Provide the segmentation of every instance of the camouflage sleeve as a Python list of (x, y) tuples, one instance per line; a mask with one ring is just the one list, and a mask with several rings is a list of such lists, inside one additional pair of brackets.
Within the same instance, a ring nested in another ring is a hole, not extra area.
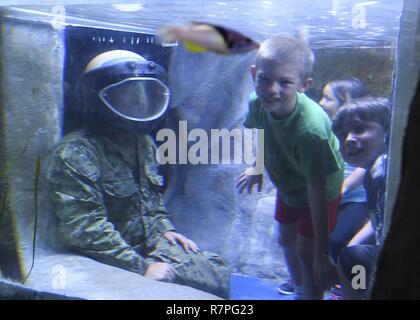
[(157, 153), (156, 146), (153, 140), (150, 136), (147, 136), (148, 146), (148, 154), (145, 163), (145, 172), (148, 178), (152, 185), (153, 194), (153, 198), (155, 198), (156, 202), (154, 213), (158, 228), (161, 233), (164, 233), (168, 231), (175, 231), (175, 227), (170, 220), (170, 214), (166, 208), (164, 204), (163, 195), (163, 188), (165, 184), (164, 178), (159, 172), (159, 164), (156, 158)]
[(160, 206), (156, 209), (155, 214), (155, 215), (157, 219), (157, 225), (159, 230), (162, 234), (168, 231), (175, 231), (175, 227), (169, 219), (169, 213), (163, 204), (163, 198), (161, 194), (161, 193), (158, 194)]
[(66, 245), (77, 251), (98, 261), (138, 273), (144, 274), (147, 268), (146, 262), (122, 237), (119, 232), (115, 230), (113, 224), (108, 221), (107, 212), (102, 195), (97, 183), (100, 177), (98, 162), (92, 147), (80, 143), (63, 145), (57, 149), (52, 158), (47, 173), (47, 179), (50, 190), (50, 196), (56, 213), (59, 219), (59, 232)]

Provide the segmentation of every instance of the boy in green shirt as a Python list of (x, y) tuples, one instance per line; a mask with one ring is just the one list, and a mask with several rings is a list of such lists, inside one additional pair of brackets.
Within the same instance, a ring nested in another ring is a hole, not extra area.
[[(340, 196), (344, 164), (340, 154), (338, 141), (331, 130), (329, 118), (319, 105), (307, 97), (304, 93), (314, 83), (310, 77), (314, 60), (312, 52), (302, 41), (288, 37), (278, 36), (263, 42), (258, 51), (255, 65), (251, 66), (251, 72), (255, 85), (255, 92), (251, 95), (248, 114), (244, 123), (244, 127), (251, 128), (264, 129), (264, 161), (265, 167), (273, 183), (278, 189), (275, 218), (279, 223), (280, 232), (279, 241), (283, 248), (287, 265), (296, 288), (296, 299), (322, 299), (324, 290), (329, 289), (337, 280), (335, 269), (329, 254), (328, 241), (329, 233), (334, 228)], [(246, 188), (250, 193), (255, 183), (261, 191), (262, 175), (254, 168), (249, 168), (239, 179), (237, 185), (241, 192)], [(256, 149), (263, 148), (260, 140)]]

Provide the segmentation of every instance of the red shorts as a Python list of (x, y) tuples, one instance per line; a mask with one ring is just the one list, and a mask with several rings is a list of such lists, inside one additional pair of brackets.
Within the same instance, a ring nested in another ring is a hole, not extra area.
[[(313, 238), (313, 228), (311, 216), (310, 209), (305, 207), (293, 207), (289, 206), (281, 199), (277, 193), (276, 207), (275, 212), (275, 220), (281, 224), (285, 224), (298, 223), (298, 234), (306, 238)], [(338, 210), (341, 198), (341, 194), (338, 197), (328, 203), (328, 229), (330, 233), (333, 230), (336, 224), (337, 220)]]

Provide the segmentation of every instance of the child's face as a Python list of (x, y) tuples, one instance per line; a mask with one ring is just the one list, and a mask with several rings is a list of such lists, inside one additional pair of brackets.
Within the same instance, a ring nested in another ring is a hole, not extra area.
[(258, 64), (258, 67), (252, 66), (251, 71), (254, 81), (256, 93), (259, 98), (262, 102), (263, 107), (267, 108), (272, 113), (279, 116), (286, 116), (292, 112), (296, 103), (296, 92), (299, 91), (304, 92), (312, 83), (312, 79), (301, 80), (297, 66), (293, 64), (284, 64), (276, 63), (272, 60), (266, 59), (261, 59)]
[(378, 122), (361, 120), (359, 116), (355, 115), (345, 121), (344, 125), (338, 136), (340, 140), (340, 149), (345, 161), (355, 166), (365, 168), (369, 168), (379, 155), (385, 152), (385, 133), (382, 127)]
[(324, 87), (323, 92), (323, 96), (319, 103), (331, 119), (332, 119), (337, 112), (340, 106), (340, 102), (336, 97), (330, 86), (328, 84)]

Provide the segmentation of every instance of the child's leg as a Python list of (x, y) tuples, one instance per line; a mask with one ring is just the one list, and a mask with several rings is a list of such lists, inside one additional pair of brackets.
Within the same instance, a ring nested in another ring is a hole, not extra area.
[[(358, 245), (344, 248), (339, 256), (337, 268), (343, 287), (346, 299), (353, 300), (367, 299), (369, 290), (370, 280), (373, 274), (374, 265), (376, 262), (378, 247), (371, 245)], [(364, 277), (360, 277), (361, 275), (357, 272), (353, 274), (353, 266), (363, 267), (364, 273)], [(360, 276), (356, 280), (356, 288), (352, 288), (352, 281), (356, 276)]]
[(341, 265), (340, 258), (338, 258), (337, 267), (337, 271), (340, 281), (341, 286), (343, 291), (343, 295), (345, 300), (360, 300), (361, 298), (356, 295), (351, 287), (351, 284), (349, 279), (348, 278), (344, 273), (343, 269)]
[(301, 266), (303, 283), (304, 297), (305, 300), (323, 300), (323, 291), (320, 286), (316, 284), (314, 273), (313, 265), (314, 261), (314, 254), (313, 250), (314, 246), (314, 242), (313, 238), (309, 238), (298, 235), (297, 250), (298, 256)]
[(365, 225), (368, 218), (367, 206), (365, 202), (348, 202), (339, 207), (339, 212), (337, 218), (337, 222), (334, 229), (330, 235), (330, 240), (329, 242), (331, 256), (335, 263), (340, 252), (361, 228)]
[[(317, 282), (315, 278), (314, 267), (314, 249), (313, 228), (310, 211), (308, 208), (306, 212), (302, 212), (301, 217), (298, 223), (298, 237), (297, 250), (299, 259), (301, 264), (304, 292), (304, 298), (312, 300), (323, 298), (323, 289)], [(340, 196), (328, 203), (328, 231), (331, 232), (334, 228), (337, 218), (337, 213), (340, 200)]]
[(291, 277), (295, 286), (302, 286), (302, 275), (300, 267), (300, 263), (297, 256), (297, 242), (298, 228), (299, 212), (290, 207), (285, 204), (277, 192), (275, 215), (276, 220), (279, 224), (279, 236), (278, 241), (283, 250), (287, 266)]
[(295, 286), (302, 286), (302, 276), (301, 271), (300, 262), (297, 255), (297, 223), (283, 224), (285, 223), (279, 223), (279, 236), (278, 241), (283, 250), (285, 259), (288, 269), (290, 275), (292, 279)]

